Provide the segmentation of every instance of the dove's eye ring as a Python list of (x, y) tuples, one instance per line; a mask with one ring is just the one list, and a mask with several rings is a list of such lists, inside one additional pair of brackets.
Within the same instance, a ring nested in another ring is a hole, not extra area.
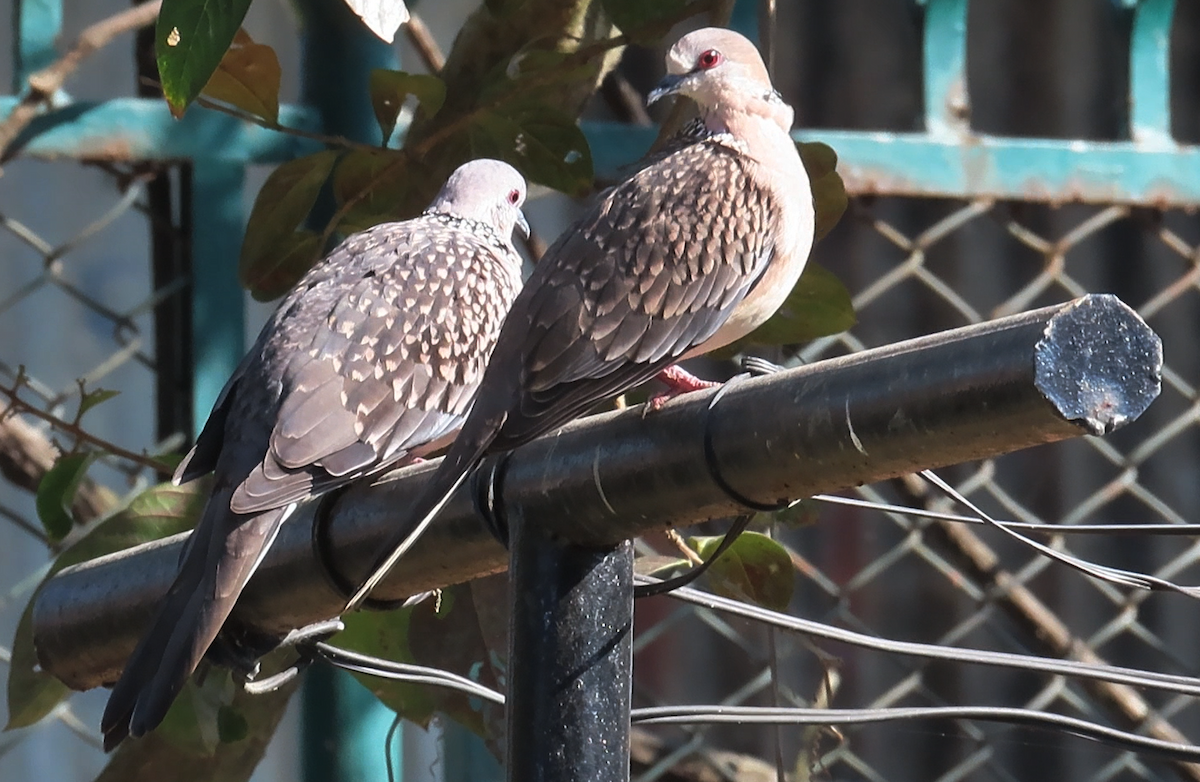
[(515, 189), (509, 192), (507, 196), (508, 203), (515, 206), (519, 203), (520, 199), (520, 192)]
[(723, 60), (723, 55), (717, 50), (711, 49), (705, 51), (699, 55), (697, 62), (698, 66), (704, 70), (709, 70), (719, 65)]

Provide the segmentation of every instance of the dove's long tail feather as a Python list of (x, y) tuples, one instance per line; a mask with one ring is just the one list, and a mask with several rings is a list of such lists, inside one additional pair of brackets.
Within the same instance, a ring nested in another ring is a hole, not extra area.
[[(142, 736), (157, 726), (219, 632), (240, 593), (275, 538), (281, 524), (294, 505), (251, 516), (235, 516), (228, 510), (231, 491), (215, 492), (185, 550), (179, 572), (147, 631), (130, 657), (109, 698), (101, 723), (105, 749), (110, 751), (128, 736)], [(228, 556), (233, 551), (245, 556), (230, 568)]]
[(422, 489), (415, 502), (405, 512), (406, 523), (396, 530), (382, 548), (383, 554), (372, 564), (368, 576), (350, 598), (345, 610), (349, 611), (359, 606), (388, 574), (403, 555), (407, 553), (441, 511), (454, 493), (479, 463), (499, 431), (501, 422), (494, 424), (487, 419), (475, 418), (459, 434), (431, 478)]

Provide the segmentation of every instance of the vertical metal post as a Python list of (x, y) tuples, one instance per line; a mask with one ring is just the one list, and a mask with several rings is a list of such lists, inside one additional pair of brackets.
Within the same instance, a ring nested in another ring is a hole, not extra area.
[(15, 0), (12, 11), (13, 51), (13, 93), (19, 95), (25, 91), (28, 78), (34, 72), (53, 63), (58, 56), (55, 44), (61, 32), (63, 16), (61, 0)]
[(926, 131), (931, 135), (955, 137), (968, 130), (969, 101), (966, 68), (966, 56), (968, 0), (927, 0), (925, 10), (924, 53), (924, 90)]
[(1148, 144), (1171, 145), (1170, 82), (1170, 33), (1176, 4), (1174, 0), (1141, 0), (1135, 8), (1130, 51), (1130, 105), (1131, 135), (1136, 142)]
[[(301, 0), (297, 5), (303, 18), (301, 100), (319, 111), (325, 132), (369, 143), (379, 143), (380, 133), (369, 98), (368, 79), (371, 69), (399, 67), (396, 50), (379, 40), (348, 10), (343, 0)], [(326, 782), (381, 782), (388, 780), (383, 747), (395, 716), (347, 673), (313, 671), (304, 689), (305, 779)], [(402, 768), (399, 740), (394, 747), (387, 747), (397, 765)], [(319, 201), (316, 212), (332, 210), (332, 202)]]
[(632, 544), (628, 541), (615, 548), (591, 549), (565, 544), (546, 535), (536, 525), (519, 518), (519, 512), (511, 516), (509, 679), (506, 720), (508, 733), (507, 779), (512, 782), (618, 782), (629, 779), (630, 715), (632, 693), (633, 571)]
[(236, 271), (246, 216), (244, 193), (245, 170), (240, 164), (209, 160), (198, 160), (185, 169), (182, 191), (186, 209), (190, 214), (193, 277), (192, 290), (194, 376), (193, 383), (193, 406), (197, 430), (203, 424), (221, 390), (243, 356), (245, 348), (245, 319), (244, 294), (237, 282)]

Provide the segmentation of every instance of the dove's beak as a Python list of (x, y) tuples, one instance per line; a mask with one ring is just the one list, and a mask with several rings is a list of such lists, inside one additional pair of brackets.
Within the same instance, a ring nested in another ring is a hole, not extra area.
[(528, 222), (522, 211), (518, 210), (515, 226), (517, 229), (525, 239), (529, 239), (531, 232), (531, 230)]
[(686, 74), (681, 75), (667, 74), (647, 96), (646, 104), (648, 106), (667, 96), (675, 94), (679, 91)]

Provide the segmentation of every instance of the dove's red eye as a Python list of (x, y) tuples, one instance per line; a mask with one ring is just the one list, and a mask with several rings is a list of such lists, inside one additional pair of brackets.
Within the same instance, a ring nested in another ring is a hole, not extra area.
[(514, 189), (509, 192), (507, 198), (508, 202), (512, 205), (517, 205), (520, 200), (520, 194), (518, 190)]
[(703, 52), (699, 57), (697, 61), (698, 65), (701, 69), (708, 70), (714, 68), (722, 62), (723, 58), (720, 52), (714, 49), (710, 49)]

